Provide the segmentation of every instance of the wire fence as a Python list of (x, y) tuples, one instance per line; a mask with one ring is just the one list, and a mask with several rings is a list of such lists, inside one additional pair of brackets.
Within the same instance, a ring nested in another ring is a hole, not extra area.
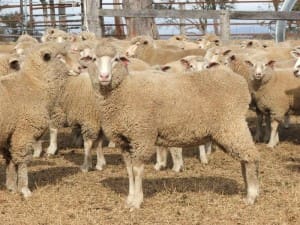
[[(0, 0), (0, 40), (13, 40), (21, 34), (25, 32), (37, 37), (41, 36), (44, 30), (48, 27), (55, 27), (70, 32), (75, 33), (80, 32), (83, 28), (83, 9), (81, 0), (11, 0)], [(220, 21), (216, 19), (185, 19), (157, 18), (155, 21), (161, 38), (166, 38), (173, 35), (184, 34), (192, 38), (196, 38), (206, 33), (214, 33), (218, 34), (220, 31)], [(230, 24), (231, 38), (271, 38), (274, 31), (275, 20), (257, 20), (253, 21), (237, 20), (231, 20)], [(272, 0), (243, 0), (238, 1), (227, 1), (223, 4), (216, 4), (214, 9), (246, 10), (251, 11), (275, 10)], [(164, 1), (155, 0), (153, 3), (153, 8), (158, 9), (187, 10), (199, 9), (206, 10), (213, 6), (206, 3), (211, 1), (200, 0), (180, 1)], [(127, 31), (125, 18), (121, 17), (118, 21), (115, 17), (103, 17), (103, 26), (104, 36), (116, 36), (120, 38), (126, 37)], [(288, 25), (289, 29), (287, 36), (292, 36), (296, 38), (300, 37), (300, 25), (299, 21), (289, 21)], [(106, 9), (122, 9), (122, 1), (104, 0), (101, 3), (101, 8)], [(120, 27), (122, 31), (120, 34)]]

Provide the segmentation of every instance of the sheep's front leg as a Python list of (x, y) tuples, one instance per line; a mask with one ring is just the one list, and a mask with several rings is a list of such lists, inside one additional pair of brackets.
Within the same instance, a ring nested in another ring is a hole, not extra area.
[(271, 148), (273, 148), (278, 144), (279, 140), (278, 131), (278, 127), (279, 123), (275, 120), (274, 119), (271, 123), (271, 131), (270, 140), (267, 146)]
[(143, 177), (144, 165), (140, 161), (134, 160), (134, 162), (133, 163), (131, 157), (127, 154), (125, 155), (124, 156), (124, 162), (125, 160), (129, 181), (129, 193), (126, 202), (131, 211), (136, 208), (140, 208), (140, 206), (143, 201), (142, 179)]
[(88, 138), (84, 138), (84, 161), (81, 167), (80, 167), (83, 173), (84, 172), (88, 172), (92, 167), (92, 162), (91, 149), (93, 144), (93, 140)]
[(40, 157), (42, 152), (42, 142), (43, 141), (39, 140), (34, 143), (33, 144), (34, 154), (33, 152), (33, 157), (36, 158)]
[(183, 170), (184, 166), (182, 154), (182, 148), (172, 147), (171, 146), (170, 151), (172, 158), (173, 162), (173, 166), (172, 170), (176, 172), (179, 172)]
[(208, 164), (208, 160), (206, 152), (205, 145), (200, 145), (199, 148), (199, 152), (200, 160), (202, 164)]
[(108, 146), (109, 142), (105, 140), (102, 139), (104, 138), (100, 138), (98, 144), (96, 152), (97, 152), (97, 160), (96, 169), (101, 171), (106, 164), (106, 161), (104, 156), (103, 149), (104, 146)]
[(154, 167), (156, 171), (157, 170), (158, 171), (163, 169), (166, 168), (167, 164), (167, 148), (159, 146), (156, 146), (156, 163)]
[(57, 150), (57, 137), (58, 129), (53, 127), (50, 127), (50, 144), (48, 148), (47, 149), (47, 155), (55, 155), (55, 154)]
[(6, 169), (6, 186), (9, 191), (13, 192), (17, 192), (17, 182), (18, 178), (16, 165), (14, 164), (12, 160), (10, 160), (7, 162)]
[(24, 161), (24, 163), (19, 163), (17, 168), (18, 180), (18, 191), (22, 193), (25, 198), (30, 197), (32, 194), (29, 188), (28, 187), (28, 174), (27, 165)]
[(259, 194), (259, 190), (258, 171), (258, 163), (256, 162), (248, 162), (242, 161), (241, 164), (242, 169), (242, 173), (246, 187), (247, 190), (247, 194), (246, 203), (251, 204), (253, 204)]

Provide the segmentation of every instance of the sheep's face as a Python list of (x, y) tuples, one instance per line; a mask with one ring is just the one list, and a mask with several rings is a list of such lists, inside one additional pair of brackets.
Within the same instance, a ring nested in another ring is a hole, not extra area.
[(184, 58), (180, 60), (181, 63), (184, 67), (186, 72), (195, 72), (203, 70), (205, 66), (205, 64), (203, 60), (204, 59), (196, 58), (187, 59)]
[(206, 49), (205, 50), (210, 48), (212, 47), (219, 46), (219, 44), (220, 44), (218, 39), (214, 40), (200, 39), (196, 42), (198, 42), (198, 47), (202, 49)]
[(247, 60), (245, 62), (251, 69), (252, 75), (252, 79), (255, 80), (262, 80), (266, 78), (268, 79), (268, 77), (272, 74), (275, 62), (276, 61), (271, 60), (266, 63), (262, 61), (258, 61), (254, 62)]
[(208, 63), (217, 63), (223, 65), (227, 64), (226, 63), (226, 59), (228, 58), (229, 53), (231, 53), (231, 50), (229, 49), (216, 49), (212, 51), (208, 51), (204, 58)]
[(97, 76), (97, 78), (95, 77), (93, 78), (97, 80), (101, 86), (107, 86), (111, 84), (113, 79), (113, 71), (114, 69), (118, 64), (120, 62), (125, 65), (127, 66), (128, 62), (129, 62), (127, 58), (125, 57), (121, 57), (118, 55), (117, 55), (113, 57), (109, 56), (105, 56), (97, 57), (95, 61), (94, 59), (94, 64), (96, 68), (96, 73), (92, 76)]
[(296, 77), (300, 77), (300, 54), (299, 49), (295, 49), (291, 51), (291, 55), (297, 60), (294, 66), (294, 70), (293, 72)]

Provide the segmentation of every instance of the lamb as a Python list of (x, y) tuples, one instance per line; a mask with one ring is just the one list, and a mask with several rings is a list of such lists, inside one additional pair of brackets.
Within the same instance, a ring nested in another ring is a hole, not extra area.
[(159, 49), (154, 47), (153, 40), (152, 41), (149, 37), (139, 36), (132, 40), (132, 46), (130, 46), (126, 52), (126, 55), (130, 57), (135, 57), (140, 59), (146, 62), (150, 65), (158, 65), (156, 64), (162, 65), (179, 59), (189, 55), (198, 55), (202, 56), (205, 54), (205, 50), (201, 49), (185, 50), (175, 51), (164, 49)]
[[(84, 161), (80, 169), (84, 172), (88, 172), (92, 167), (91, 148), (96, 146), (97, 150), (97, 162), (96, 169), (101, 170), (106, 163), (102, 149), (103, 146), (107, 146), (108, 144), (107, 140), (103, 138), (101, 131), (100, 132), (101, 127), (99, 110), (96, 103), (98, 99), (93, 90), (91, 84), (89, 77), (86, 72), (84, 72), (82, 67), (78, 61), (79, 57), (77, 53), (73, 51), (63, 58), (64, 63), (66, 64), (69, 72), (72, 76), (68, 77), (61, 95), (50, 116), (51, 117), (50, 128), (50, 144), (47, 150), (47, 155), (54, 155), (57, 150), (57, 138), (58, 128), (63, 127), (66, 123), (73, 128), (79, 126), (84, 142), (84, 152), (85, 150)], [(43, 148), (35, 146), (34, 157), (39, 157)], [(76, 45), (77, 51), (81, 51), (89, 45)]]
[(64, 63), (57, 56), (67, 54), (66, 48), (58, 44), (41, 44), (38, 48), (32, 49), (31, 54), (24, 59), (21, 70), (15, 73), (5, 76), (0, 79), (0, 139), (0, 149), (6, 160), (6, 186), (8, 190), (22, 193), (24, 197), (28, 197), (32, 194), (28, 187), (28, 183), (27, 164), (31, 158), (34, 143), (40, 138), (48, 127), (49, 111), (54, 105), (55, 101), (61, 90), (67, 76), (67, 69)]
[[(144, 165), (143, 161), (149, 158), (153, 151), (155, 145), (167, 147), (179, 146), (179, 147), (200, 145), (212, 139), (234, 158), (241, 161), (243, 175), (247, 190), (247, 203), (254, 203), (259, 193), (258, 167), (259, 154), (252, 140), (245, 118), (250, 100), (250, 95), (247, 88), (247, 84), (244, 79), (227, 68), (221, 67), (190, 74), (189, 76), (182, 75), (162, 76), (158, 74), (150, 76), (128, 75), (128, 71), (119, 58), (114, 48), (110, 46), (99, 46), (96, 50), (96, 60), (89, 65), (89, 73), (94, 88), (97, 93), (103, 96), (103, 101), (101, 102), (102, 126), (105, 134), (122, 150), (129, 178), (129, 192), (127, 203), (131, 209), (139, 208), (143, 200), (142, 179)], [(172, 110), (179, 106), (184, 110)]]
[(271, 134), (270, 139), (268, 143), (268, 147), (273, 148), (279, 143), (278, 127), (279, 123), (285, 121), (285, 116), (291, 113), (299, 112), (300, 106), (299, 102), (300, 96), (297, 90), (300, 86), (300, 82), (293, 74), (293, 68), (285, 69), (275, 69), (274, 67), (275, 61), (271, 60), (265, 55), (259, 55), (252, 56), (249, 60), (245, 60), (251, 70), (252, 74), (252, 85), (255, 91), (254, 96), (258, 109), (264, 114), (270, 114)]

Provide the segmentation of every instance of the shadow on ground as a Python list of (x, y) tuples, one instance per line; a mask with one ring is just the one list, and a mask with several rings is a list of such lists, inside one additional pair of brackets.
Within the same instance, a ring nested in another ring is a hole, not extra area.
[[(189, 192), (212, 192), (220, 194), (229, 195), (234, 195), (239, 193), (240, 189), (239, 184), (234, 180), (222, 177), (216, 177), (209, 176), (205, 177), (200, 177), (178, 178), (173, 178), (151, 179), (143, 179), (144, 193), (145, 197), (154, 195), (155, 193), (164, 191), (171, 192), (175, 191), (180, 193)], [(128, 194), (128, 179), (123, 177), (117, 177), (113, 178), (108, 178), (100, 182), (106, 187), (109, 188), (115, 192), (124, 195)]]

